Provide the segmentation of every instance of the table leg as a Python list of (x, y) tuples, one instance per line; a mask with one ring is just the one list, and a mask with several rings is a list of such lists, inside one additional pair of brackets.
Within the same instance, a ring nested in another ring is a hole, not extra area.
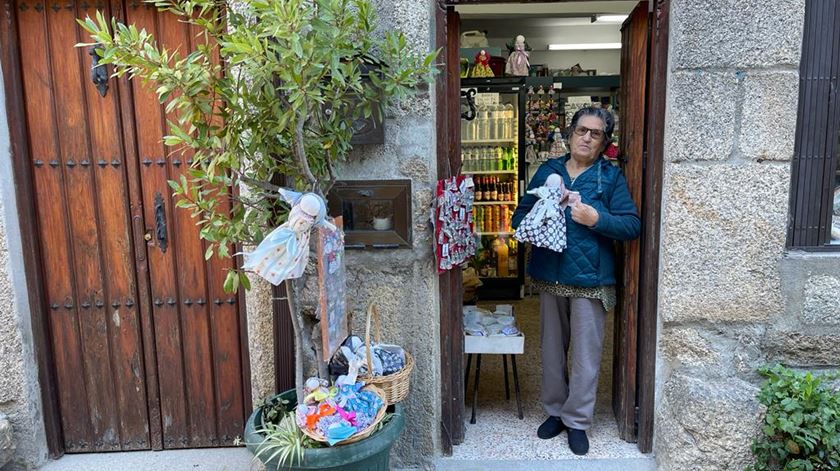
[(464, 380), (465, 394), (466, 395), (468, 394), (469, 378), (470, 371), (471, 367), (472, 358), (472, 354), (467, 354), (467, 362), (465, 376)]
[(508, 370), (507, 355), (502, 354), (503, 362), (503, 369), (505, 389), (505, 399), (508, 400), (510, 399), (509, 382), (508, 374)]
[(470, 423), (475, 425), (476, 421), (476, 409), (478, 397), (479, 385), (480, 370), (481, 360), (481, 354), (477, 354), (474, 389), (473, 396), (472, 409)]
[(518, 411), (518, 416), (521, 421), (524, 418), (523, 413), (520, 396), (520, 390), (518, 378), (518, 373), (515, 359), (515, 355), (511, 355), (511, 360), (513, 372), (515, 393)]

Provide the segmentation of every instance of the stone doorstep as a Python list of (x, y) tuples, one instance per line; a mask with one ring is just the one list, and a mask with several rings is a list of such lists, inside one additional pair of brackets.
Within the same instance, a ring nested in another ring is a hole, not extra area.
[(69, 454), (45, 464), (39, 471), (114, 471), (118, 470), (149, 471), (263, 471), (263, 464), (252, 461), (253, 456), (247, 449), (243, 448), (218, 448), (154, 451), (143, 451), (81, 454)]
[(584, 458), (555, 460), (463, 460), (447, 458), (436, 459), (434, 470), (439, 471), (553, 471), (561, 469), (565, 471), (653, 471), (657, 470), (655, 458), (651, 456), (642, 458), (606, 459), (588, 459)]

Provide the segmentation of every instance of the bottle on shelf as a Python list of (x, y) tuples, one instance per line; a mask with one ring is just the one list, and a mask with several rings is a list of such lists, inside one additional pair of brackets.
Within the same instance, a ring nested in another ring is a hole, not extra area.
[(498, 118), (498, 113), (495, 105), (489, 105), (488, 108), (487, 135), (487, 139), (492, 140), (497, 139), (496, 132), (496, 121)]
[(504, 131), (505, 139), (515, 139), (514, 126), (514, 122), (515, 116), (513, 104), (509, 103), (505, 105), (504, 118)]
[(477, 113), (478, 129), (477, 140), (489, 140), (489, 132), (490, 128), (489, 123), (489, 109), (485, 106), (480, 106)]
[(497, 276), (502, 277), (509, 277), (509, 267), (508, 263), (509, 251), (506, 240), (500, 236), (495, 239), (494, 240), (491, 246), (495, 256), (495, 261)]
[(508, 267), (509, 273), (516, 274), (517, 272), (517, 254), (518, 248), (517, 243), (515, 239), (511, 237), (508, 241), (509, 252), (508, 255)]
[(484, 200), (484, 193), (483, 182), (482, 177), (478, 176), (475, 181), (475, 201), (479, 201), (479, 202)]
[(498, 198), (498, 193), (497, 182), (496, 184), (497, 177), (491, 177), (490, 190), (490, 201), (499, 201)]

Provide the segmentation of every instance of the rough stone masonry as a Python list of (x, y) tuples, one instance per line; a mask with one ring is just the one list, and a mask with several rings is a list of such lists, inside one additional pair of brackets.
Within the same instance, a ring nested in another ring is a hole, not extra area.
[(741, 469), (751, 457), (750, 444), (759, 426), (761, 410), (755, 396), (761, 381), (755, 369), (768, 362), (781, 361), (792, 366), (837, 368), (840, 364), (840, 258), (835, 255), (811, 255), (786, 250), (785, 238), (798, 102), (798, 70), (802, 46), (805, 0), (674, 0), (671, 13), (662, 230), (655, 451), (660, 470), (706, 470)]

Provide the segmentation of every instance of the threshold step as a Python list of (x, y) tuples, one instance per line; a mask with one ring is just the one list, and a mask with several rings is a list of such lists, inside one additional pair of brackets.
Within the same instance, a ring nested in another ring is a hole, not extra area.
[(590, 459), (584, 457), (572, 459), (550, 460), (470, 460), (443, 458), (436, 460), (434, 470), (439, 471), (554, 471), (558, 470), (571, 471), (656, 471), (656, 462), (654, 456), (642, 458)]

